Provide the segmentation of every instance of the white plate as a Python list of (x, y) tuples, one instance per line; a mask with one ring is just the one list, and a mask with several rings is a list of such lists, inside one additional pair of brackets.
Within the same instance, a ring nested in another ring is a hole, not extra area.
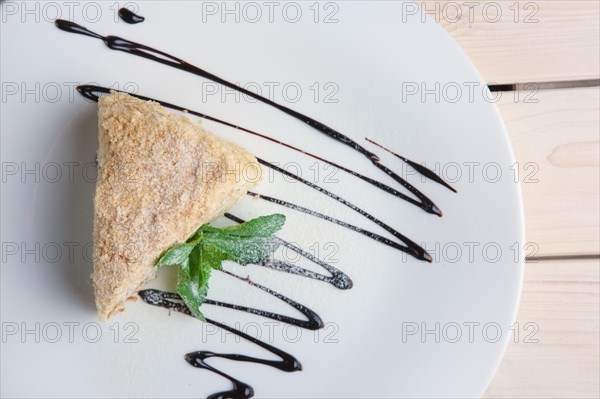
[[(303, 365), (302, 372), (286, 373), (270, 367), (217, 359), (210, 363), (253, 386), (258, 397), (468, 397), (481, 395), (492, 377), (509, 339), (520, 293), (523, 263), (523, 217), (513, 155), (504, 127), (478, 73), (459, 48), (436, 23), (413, 11), (412, 4), (359, 2), (276, 4), (269, 22), (269, 6), (228, 3), (231, 10), (239, 9), (239, 22), (217, 2), (132, 3), (147, 21), (133, 26), (115, 20), (115, 3), (102, 1), (98, 18), (97, 3), (50, 8), (39, 3), (27, 14), (24, 4), (2, 3), (2, 200), (2, 395), (13, 397), (201, 397), (229, 387), (229, 382), (215, 374), (189, 366), (182, 355), (200, 349), (270, 357), (274, 356), (200, 321), (137, 301), (104, 325), (97, 322), (89, 278), (96, 142), (95, 105), (74, 92), (74, 85), (95, 82), (183, 105), (285, 140), (392, 184), (361, 156), (286, 115), (263, 104), (248, 101), (191, 74), (105, 47), (99, 40), (60, 31), (52, 24), (57, 12), (102, 34), (115, 34), (159, 48), (232, 81), (266, 91), (271, 84), (275, 100), (331, 125), (380, 155), (394, 170), (408, 172), (401, 162), (364, 141), (366, 135), (417, 161), (441, 171), (459, 192), (455, 193), (411, 173), (408, 179), (437, 203), (445, 214), (439, 219), (341, 172), (334, 175), (338, 182), (325, 181), (328, 171), (319, 163), (319, 183), (366, 209), (429, 249), (436, 260), (431, 264), (420, 262), (350, 231), (262, 201), (244, 198), (231, 212), (246, 218), (282, 210), (289, 218), (281, 236), (318, 250), (353, 278), (354, 288), (343, 291), (323, 283), (255, 267), (226, 266), (311, 307), (329, 324), (318, 333), (206, 305), (206, 316), (232, 324), (293, 354)], [(384, 231), (341, 205), (299, 183), (289, 183), (276, 174), (257, 190), (303, 204), (386, 236)], [(205, 126), (268, 160), (281, 162), (314, 180), (313, 159), (211, 122)], [(214, 275), (209, 296), (295, 315), (281, 303), (221, 274)], [(151, 286), (173, 289), (175, 273), (165, 269)]]

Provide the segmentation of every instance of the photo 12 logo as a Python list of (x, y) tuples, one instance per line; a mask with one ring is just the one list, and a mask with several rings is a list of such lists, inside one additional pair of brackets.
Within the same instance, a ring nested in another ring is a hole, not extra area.
[(402, 22), (406, 23), (411, 20), (417, 20), (423, 23), (427, 21), (428, 17), (434, 20), (438, 23), (457, 24), (462, 23), (467, 24), (472, 24), (478, 22), (494, 24), (504, 21), (514, 23), (523, 23), (528, 24), (539, 23), (538, 14), (540, 10), (539, 3), (534, 1), (513, 1), (508, 0), (504, 1), (415, 1), (402, 3)]
[(202, 1), (202, 14), (201, 21), (204, 23), (210, 22), (233, 23), (246, 23), (253, 24), (262, 22), (273, 23), (289, 23), (294, 24), (304, 20), (314, 23), (335, 24), (339, 22), (340, 3), (331, 1), (325, 2), (292, 2), (269, 1), (260, 2), (250, 1), (246, 2), (236, 1), (220, 2), (208, 1)]
[[(508, 263), (518, 265), (525, 259), (537, 262), (536, 257), (540, 251), (539, 244), (534, 242), (529, 242), (521, 243), (517, 242), (509, 243), (501, 243), (493, 241), (470, 241), (458, 242), (450, 241), (448, 242), (423, 242), (420, 244), (431, 256), (434, 264), (479, 264), (484, 265), (495, 264), (499, 262)], [(409, 255), (403, 253), (402, 256), (403, 261), (409, 261)]]
[[(9, 263), (16, 264), (71, 264), (78, 268), (82, 263), (92, 264), (94, 260), (93, 241), (31, 242), (2, 241), (0, 248), (0, 257), (3, 264)], [(291, 265), (301, 265), (306, 257), (316, 259), (331, 265), (339, 263), (340, 245), (337, 241), (315, 241), (303, 246), (293, 241), (286, 241), (283, 246), (279, 241), (275, 241), (272, 249), (265, 262), (280, 266), (282, 262)], [(133, 262), (138, 261), (143, 257), (146, 249), (144, 245), (135, 240), (121, 242), (111, 247), (111, 251), (119, 255), (119, 257)]]
[(234, 84), (241, 89), (235, 89), (213, 82), (203, 82), (200, 89), (203, 104), (212, 101), (218, 101), (222, 103), (232, 102), (239, 103), (243, 102), (250, 103), (256, 103), (260, 101), (252, 95), (254, 94), (279, 103), (287, 103), (292, 104), (297, 103), (306, 96), (306, 99), (315, 103), (329, 104), (334, 103), (339, 103), (339, 99), (338, 95), (340, 90), (338, 83), (330, 81), (328, 82), (313, 82), (310, 84), (303, 84), (293, 81), (280, 82), (272, 81), (267, 82), (249, 82), (242, 84), (238, 82)]
[(88, 23), (96, 23), (105, 18), (109, 18), (116, 23), (120, 23), (119, 12), (120, 8), (126, 8), (134, 13), (138, 12), (140, 7), (137, 2), (81, 1), (5, 1), (2, 6), (2, 23), (6, 23), (12, 21), (17, 21), (21, 23), (52, 23), (57, 19), (63, 19), (71, 21), (78, 20)]
[(116, 322), (109, 324), (94, 322), (88, 322), (84, 323), (76, 321), (27, 322), (3, 321), (1, 324), (1, 336), (3, 344), (10, 343), (20, 343), (24, 344), (29, 343), (48, 343), (53, 344), (61, 342), (73, 343), (78, 342), (93, 344), (103, 341), (106, 342), (131, 344), (140, 343), (138, 335), (140, 329), (137, 323), (133, 322), (128, 322), (122, 323)]
[(401, 335), (402, 343), (419, 342), (424, 344), (431, 343), (446, 343), (455, 344), (461, 342), (470, 343), (483, 342), (492, 344), (499, 342), (507, 333), (513, 336), (513, 343), (540, 343), (536, 337), (540, 329), (538, 324), (534, 322), (527, 322), (523, 324), (516, 322), (509, 326), (503, 328), (501, 324), (493, 321), (485, 322), (464, 321), (462, 322), (424, 322), (408, 321), (402, 323), (402, 331)]
[[(325, 322), (322, 328), (314, 330), (307, 330), (295, 325), (276, 321), (266, 321), (261, 323), (255, 322), (242, 323), (238, 322), (234, 323), (232, 327), (238, 331), (262, 341), (271, 344), (278, 342), (297, 343), (303, 339), (307, 339), (316, 344), (323, 343), (323, 344), (340, 343), (339, 333), (340, 329), (338, 324), (334, 322)], [(232, 342), (239, 343), (243, 341), (240, 335), (208, 323), (203, 323), (201, 328), (200, 335), (202, 343), (210, 343), (216, 340), (222, 343), (228, 343)]]
[[(449, 184), (467, 183), (471, 184), (475, 183), (492, 184), (496, 184), (503, 181), (511, 181), (515, 183), (532, 184), (540, 183), (540, 165), (535, 162), (515, 162), (511, 164), (503, 165), (494, 161), (485, 162), (477, 161), (464, 161), (458, 162), (454, 161), (444, 162), (438, 161), (431, 163), (422, 162), (419, 164), (429, 169)], [(408, 180), (417, 180), (423, 183), (427, 183), (427, 178), (415, 170), (411, 165), (402, 164), (402, 174)]]
[[(91, 85), (100, 86), (95, 82), (88, 82), (84, 83), (80, 82), (27, 81), (2, 81), (0, 90), (2, 103), (17, 102), (24, 103), (55, 103), (62, 102), (74, 103), (79, 96), (77, 87), (81, 85)], [(114, 82), (106, 86), (107, 88), (130, 93), (135, 94), (139, 92), (139, 85), (135, 82)]]
[(449, 104), (466, 103), (472, 104), (483, 101), (489, 103), (499, 103), (502, 99), (515, 103), (534, 104), (539, 102), (538, 94), (539, 90), (539, 83), (501, 84), (496, 84), (492, 82), (485, 84), (481, 82), (469, 81), (422, 81), (418, 82), (414, 81), (403, 81), (401, 88), (401, 99), (402, 103), (418, 102), (423, 103), (445, 103)]

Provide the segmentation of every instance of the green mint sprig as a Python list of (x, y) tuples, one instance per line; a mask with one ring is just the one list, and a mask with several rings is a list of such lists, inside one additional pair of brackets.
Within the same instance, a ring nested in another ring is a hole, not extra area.
[(236, 226), (217, 228), (206, 224), (200, 227), (185, 243), (171, 247), (157, 262), (157, 267), (168, 265), (180, 265), (178, 278), (177, 291), (192, 314), (201, 320), (205, 320), (200, 308), (208, 292), (208, 284), (212, 269), (218, 270), (222, 269), (222, 262), (226, 260), (233, 261), (243, 265), (264, 261), (275, 251), (280, 244), (280, 240), (273, 236), (285, 224), (285, 216), (281, 214), (274, 214), (256, 218)]

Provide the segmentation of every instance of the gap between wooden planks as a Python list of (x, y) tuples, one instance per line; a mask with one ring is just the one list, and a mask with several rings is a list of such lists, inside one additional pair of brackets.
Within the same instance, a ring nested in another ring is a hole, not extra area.
[[(600, 75), (600, 0), (574, 0), (568, 1), (546, 0), (480, 0), (476, 1), (462, 0), (417, 0), (413, 2), (448, 31), (470, 57), (488, 83), (507, 84), (522, 82), (541, 82), (597, 79)], [(412, 8), (405, 6), (405, 12), (413, 13)]]
[(484, 397), (489, 398), (600, 398), (599, 376), (600, 372), (600, 308), (599, 281), (600, 259), (572, 261), (544, 261), (526, 264), (522, 299), (515, 327), (519, 332), (518, 336), (513, 334), (506, 353), (498, 370)]
[(570, 89), (544, 90), (536, 92), (505, 92), (497, 103), (510, 137), (521, 174), (520, 179), (524, 200), (527, 242), (534, 243), (528, 256), (558, 256), (600, 254), (600, 87)]

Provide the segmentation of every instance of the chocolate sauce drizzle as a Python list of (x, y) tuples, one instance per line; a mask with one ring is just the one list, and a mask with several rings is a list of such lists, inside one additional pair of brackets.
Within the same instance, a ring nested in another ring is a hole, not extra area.
[[(390, 233), (396, 238), (407, 245), (399, 246), (398, 249), (411, 255), (417, 259), (429, 262), (432, 262), (432, 258), (425, 249), (379, 219), (355, 205), (341, 197), (313, 183), (293, 174), (288, 171), (257, 157), (258, 162), (278, 172), (296, 180), (308, 186), (346, 206), (384, 229)], [(285, 206), (292, 205), (298, 209), (302, 208), (284, 201), (279, 200), (279, 202), (275, 201), (271, 201)], [(272, 200), (274, 200), (270, 197), (266, 197)]]
[[(254, 392), (251, 386), (208, 364), (206, 360), (212, 358), (220, 358), (266, 365), (288, 372), (298, 371), (302, 369), (300, 362), (293, 356), (275, 347), (257, 339), (237, 329), (211, 319), (207, 318), (206, 322), (210, 323), (261, 347), (278, 356), (282, 360), (269, 360), (238, 354), (225, 354), (208, 351), (197, 351), (186, 354), (184, 358), (192, 366), (210, 371), (222, 376), (231, 382), (233, 388), (228, 391), (219, 392), (209, 396), (209, 399), (223, 398), (246, 399), (253, 396)], [(317, 313), (305, 306), (267, 287), (223, 269), (222, 272), (263, 291), (284, 302), (301, 313), (307, 319), (304, 320), (255, 308), (208, 299), (204, 300), (203, 304), (227, 308), (282, 322), (302, 328), (312, 330), (316, 330), (324, 327), (324, 323)], [(343, 289), (348, 289), (352, 287), (352, 282), (346, 274), (286, 241), (279, 238), (281, 243), (292, 248), (302, 256), (318, 264), (331, 273), (331, 277), (325, 276), (282, 261), (274, 260), (265, 261), (261, 265), (305, 277), (328, 282), (338, 288)], [(137, 292), (145, 303), (177, 311), (192, 316), (190, 312), (177, 293), (167, 292), (155, 289), (148, 289)], [(243, 219), (228, 213), (224, 216), (238, 223), (244, 223)]]
[[(426, 250), (382, 221), (355, 205), (318, 185), (300, 177), (269, 162), (256, 158), (260, 163), (295, 180), (300, 182), (348, 207), (362, 216), (368, 219), (384, 229), (406, 245), (400, 245), (379, 235), (357, 227), (303, 207), (281, 200), (272, 197), (255, 194), (255, 196), (274, 203), (309, 214), (334, 223), (362, 234), (376, 241), (387, 245), (404, 252), (420, 260), (431, 262), (432, 258)], [(97, 93), (110, 93), (111, 89), (93, 85), (81, 85), (76, 88), (84, 97), (94, 101), (99, 101), (99, 96)], [(202, 117), (207, 117), (207, 116), (198, 112), (152, 98), (134, 94), (129, 94), (135, 97), (143, 100), (154, 101), (169, 108), (181, 111), (186, 111), (190, 114)], [(234, 126), (226, 122), (223, 122), (229, 126)], [(216, 118), (208, 117), (209, 121)]]
[(406, 248), (400, 244), (387, 238), (367, 230), (340, 220), (313, 210), (284, 200), (261, 194), (249, 191), (247, 195), (257, 198), (289, 208), (329, 222), (340, 226), (363, 235), (377, 242), (398, 250), (403, 252), (407, 252)]
[(320, 122), (306, 115), (300, 113), (244, 88), (238, 86), (213, 74), (191, 64), (181, 59), (160, 50), (113, 35), (105, 36), (100, 35), (78, 24), (64, 20), (58, 19), (54, 22), (58, 28), (67, 32), (80, 34), (102, 40), (110, 49), (124, 52), (151, 60), (208, 79), (253, 98), (281, 111), (305, 123), (313, 128), (337, 141), (346, 145), (369, 159), (374, 166), (388, 175), (419, 199), (418, 206), (430, 213), (442, 216), (441, 210), (423, 193), (389, 168), (382, 164), (379, 157), (374, 153), (368, 150), (347, 136)]
[[(132, 96), (143, 100), (156, 102), (167, 108), (186, 112), (192, 115), (215, 122), (275, 143), (328, 164), (343, 171), (368, 183), (379, 189), (414, 205), (421, 207), (421, 203), (410, 197), (400, 192), (386, 184), (357, 172), (339, 164), (304, 150), (282, 141), (246, 128), (211, 116), (206, 114), (153, 98), (132, 93), (124, 92)], [(111, 91), (121, 91), (100, 86), (92, 85), (81, 85), (76, 88), (82, 96), (97, 102), (100, 96), (96, 93), (102, 93), (107, 94)], [(432, 180), (436, 182), (443, 181), (432, 171), (423, 166), (407, 160), (411, 165), (415, 164), (421, 168), (415, 168), (418, 172), (427, 177), (434, 176)]]
[[(381, 182), (304, 150), (284, 142), (228, 122), (155, 99), (129, 93), (137, 98), (155, 101), (168, 108), (183, 111), (239, 130), (273, 142), (331, 165), (384, 191), (419, 207), (432, 214), (442, 215), (440, 209), (425, 195), (382, 163), (377, 155), (341, 133), (314, 119), (236, 85), (173, 56), (159, 50), (115, 36), (103, 36), (70, 21), (56, 20), (55, 25), (62, 30), (100, 39), (111, 49), (125, 52), (173, 67), (213, 81), (252, 97), (305, 123), (320, 132), (364, 155), (376, 167), (385, 173), (415, 196), (418, 201)], [(192, 366), (210, 371), (223, 377), (231, 382), (233, 389), (209, 395), (210, 399), (224, 398), (247, 399), (255, 394), (251, 386), (209, 365), (206, 361), (211, 358), (219, 358), (265, 365), (287, 372), (300, 371), (302, 367), (299, 361), (291, 355), (230, 326), (207, 318), (207, 322), (234, 334), (278, 356), (280, 360), (269, 360), (237, 354), (226, 354), (207, 351), (197, 351), (186, 354), (184, 359)], [(382, 221), (348, 201), (321, 187), (262, 159), (257, 159), (261, 164), (298, 181), (346, 206), (384, 229), (403, 244), (313, 210), (279, 199), (251, 192), (247, 194), (307, 214), (351, 230), (383, 244), (412, 255), (418, 259), (431, 262), (432, 258), (424, 249)], [(220, 271), (265, 292), (284, 302), (301, 313), (306, 319), (296, 318), (260, 309), (209, 299), (204, 300), (204, 304), (237, 310), (310, 330), (318, 330), (325, 324), (314, 311), (284, 295), (251, 280), (225, 270)], [(327, 283), (339, 289), (349, 289), (354, 284), (347, 274), (287, 241), (277, 237), (281, 245), (293, 251), (327, 271), (329, 275), (314, 272), (286, 261), (272, 258), (258, 264), (261, 266)], [(138, 291), (143, 301), (149, 304), (174, 310), (192, 316), (178, 294), (154, 289)], [(413, 167), (417, 172), (452, 191), (457, 192), (432, 171), (370, 140), (366, 139)], [(96, 101), (100, 98), (96, 93), (109, 93), (111, 89), (98, 86), (84, 85), (77, 88), (84, 97)], [(118, 13), (126, 23), (138, 23), (144, 21), (144, 17), (139, 16), (124, 7)], [(240, 224), (244, 221), (230, 213), (224, 215), (231, 220)]]
[[(206, 360), (210, 358), (222, 358), (237, 361), (266, 365), (287, 372), (302, 371), (302, 365), (294, 356), (230, 326), (207, 318), (205, 321), (261, 347), (279, 357), (281, 360), (269, 360), (238, 354), (226, 354), (207, 351), (197, 351), (186, 354), (183, 358), (192, 366), (210, 371), (227, 379), (232, 383), (233, 389), (216, 393), (209, 396), (208, 399), (226, 398), (239, 399), (249, 399), (255, 394), (251, 386), (209, 365)], [(311, 310), (296, 302), (274, 291), (267, 289), (269, 293), (284, 301), (307, 316), (308, 321), (299, 320), (278, 314), (241, 306), (221, 303), (217, 301), (207, 300), (203, 303), (226, 307), (285, 322), (303, 328), (317, 329), (323, 327), (323, 323), (318, 315)], [(148, 289), (137, 292), (143, 301), (149, 304), (177, 311), (193, 317), (178, 294), (154, 289)], [(250, 283), (261, 289), (267, 288), (228, 272), (227, 273)]]
[[(328, 283), (339, 289), (345, 290), (352, 288), (353, 283), (349, 276), (343, 272), (297, 246), (289, 242), (277, 237), (280, 245), (292, 250), (302, 257), (321, 267), (330, 273), (330, 277), (301, 267), (292, 263), (274, 258), (263, 261), (259, 265), (279, 271), (288, 273), (320, 281)], [(244, 223), (244, 220), (229, 213), (224, 213), (225, 217), (237, 223)]]
[(125, 22), (129, 24), (137, 24), (145, 21), (145, 17), (136, 14), (132, 11), (127, 8), (124, 7), (119, 9), (118, 14), (121, 19)]
[(376, 142), (366, 137), (365, 140), (377, 146), (398, 158), (412, 167), (419, 173), (424, 176), (442, 185), (452, 191), (456, 193), (457, 191), (440, 177), (431, 170), (424, 166), (408, 159), (391, 150)]

